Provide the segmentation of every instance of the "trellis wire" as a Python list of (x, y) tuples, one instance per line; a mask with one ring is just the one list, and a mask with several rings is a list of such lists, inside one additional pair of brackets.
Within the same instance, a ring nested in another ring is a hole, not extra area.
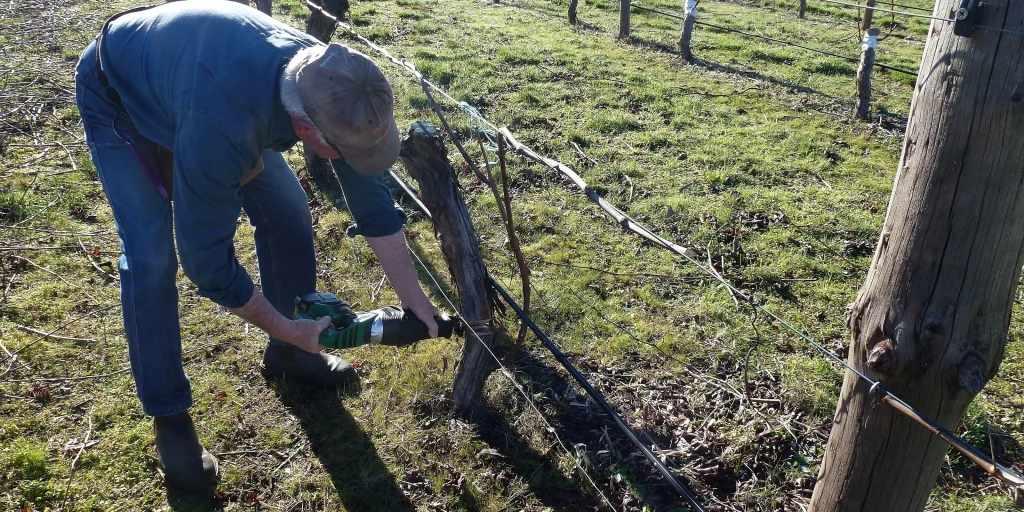
[[(800, 48), (809, 51), (846, 60), (853, 62), (859, 62), (859, 57), (854, 57), (840, 54), (772, 37), (741, 30), (695, 19), (694, 23), (725, 31), (737, 33), (749, 37), (757, 38), (781, 44)], [(642, 10), (651, 12), (675, 19), (685, 20), (685, 17), (681, 15), (647, 7), (632, 3), (632, 7)], [(874, 66), (880, 68), (902, 73), (912, 76), (919, 76), (916, 72), (876, 62)]]
[(933, 8), (928, 8), (895, 3), (893, 2), (886, 2), (882, 1), (895, 8), (909, 9), (922, 11), (927, 12), (932, 12)]
[[(477, 138), (480, 142), (485, 154), (483, 155), (488, 165), (494, 165), (498, 163), (497, 154), (498, 149), (495, 137), (496, 136), (495, 129), (490, 128), (478, 110), (467, 102), (460, 102), (458, 106), (466, 116), (472, 137)], [(487, 153), (494, 154), (494, 159), (487, 158)]]
[[(856, 7), (860, 9), (871, 10), (896, 14), (919, 18), (924, 18), (951, 23), (956, 23), (955, 19), (899, 11), (853, 3), (836, 0), (815, 0), (818, 1), (841, 5)], [(973, 28), (1017, 35), (1024, 35), (1024, 31), (1015, 30), (979, 24), (973, 24)]]
[[(1024, 477), (1017, 473), (999, 464), (903, 400), (884, 389), (879, 381), (873, 380), (776, 314), (734, 286), (717, 273), (710, 270), (675, 244), (663, 238), (619, 211), (635, 227), (635, 231), (646, 238), (657, 241), (659, 245), (684, 258), (703, 272), (723, 285), (735, 296), (739, 297), (764, 313), (808, 343), (828, 358), (832, 359), (870, 385), (872, 393), (880, 393), (882, 400), (894, 407), (898, 411), (921, 424), (994, 476), (1016, 487), (1024, 487)], [(338, 19), (310, 0), (303, 0), (311, 9), (315, 9), (336, 23), (360, 41), (385, 56), (389, 60), (414, 74), (419, 80), (421, 87), (433, 89), (456, 105), (460, 102), (429, 81), (409, 62), (397, 59), (386, 49), (373, 43), (361, 35), (350, 25)], [(546, 337), (527, 315), (517, 310), (517, 315), (544, 341)], [(491, 284), (498, 290), (503, 290), (497, 281), (489, 277)], [(486, 125), (496, 129), (495, 125), (476, 113)], [(652, 453), (652, 460), (660, 470), (662, 465)], [(428, 100), (434, 102), (428, 93)], [(557, 172), (561, 172), (558, 168), (554, 167)], [(509, 303), (515, 308), (514, 302)], [(507, 303), (512, 297), (507, 297)], [(440, 112), (439, 107), (434, 110)]]
[[(605, 399), (602, 394), (593, 387), (560, 350), (532, 320), (528, 314), (523, 310), (493, 276), (488, 273), (487, 277), (490, 285), (501, 295), (503, 299), (530, 328), (558, 361), (587, 393), (612, 419), (615, 424), (658, 470), (669, 483), (688, 503), (695, 512), (707, 512), (687, 486), (679, 482), (677, 478), (653, 452), (637, 438), (636, 434)], [(563, 449), (572, 456), (538, 408), (533, 404), (496, 355), (476, 334), (474, 330), (468, 329), (498, 363), (505, 375), (509, 378), (555, 435)], [(391, 170), (390, 175), (428, 218), (433, 220), (432, 214), (407, 183)], [(409, 249), (454, 311), (458, 311), (454, 303), (444, 292), (438, 281), (419, 257), (410, 247)], [(580, 469), (597, 490), (596, 485), (581, 467)], [(606, 502), (614, 509), (606, 497)], [(579, 468), (579, 463), (574, 460)]]
[[(452, 309), (453, 313), (461, 319), (467, 325), (466, 332), (470, 333), (486, 350), (492, 357), (498, 365), (501, 372), (518, 391), (529, 405), (537, 414), (546, 426), (548, 432), (552, 433), (558, 443), (570, 458), (578, 470), (598, 493), (610, 509), (616, 510), (614, 506), (564, 443), (554, 428), (497, 355), (492, 350), (480, 337), (466, 319), (462, 317), (453, 301), (445, 292), (439, 281), (428, 266), (424, 263), (418, 254), (406, 242), (406, 247), (430, 278), (438, 291)], [(430, 216), (428, 210), (417, 200), (423, 210), (424, 214)], [(397, 176), (391, 175), (397, 180), (401, 181)]]
[(922, 14), (883, 8), (838, 0), (814, 0), (826, 3), (855, 7), (859, 9), (890, 13), (911, 17), (936, 20), (949, 22), (954, 20), (946, 18)]

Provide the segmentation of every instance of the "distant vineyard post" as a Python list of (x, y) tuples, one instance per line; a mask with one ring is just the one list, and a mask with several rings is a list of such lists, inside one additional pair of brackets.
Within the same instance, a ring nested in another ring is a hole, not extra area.
[(697, 14), (697, 5), (700, 0), (688, 0), (686, 4), (686, 9), (681, 36), (679, 43), (680, 53), (684, 60), (688, 62), (693, 62), (693, 57), (691, 47), (692, 34)]
[(260, 11), (268, 15), (272, 15), (272, 0), (254, 0), (256, 8)]
[(457, 409), (465, 412), (478, 402), (486, 379), (498, 366), (496, 360), (484, 345), (492, 346), (493, 335), (490, 327), (492, 316), (487, 284), (487, 272), (483, 262), (476, 235), (453, 168), (448, 159), (445, 143), (432, 123), (420, 121), (414, 123), (403, 138), (400, 157), (407, 170), (420, 186), (422, 199), (434, 216), (433, 222), (441, 244), (441, 250), (456, 287), (462, 308), (461, 315), (468, 323), (464, 346), (456, 370), (452, 393), (452, 400)]
[(865, 33), (862, 45), (862, 52), (860, 62), (858, 67), (856, 81), (857, 87), (855, 112), (857, 117), (865, 120), (869, 118), (871, 94), (871, 75), (875, 60), (877, 42), (879, 31), (877, 28), (869, 28)]
[[(253, 0), (253, 3), (256, 8), (267, 15), (271, 15), (272, 7), (272, 0)], [(230, 0), (245, 5), (250, 5), (249, 0)], [(177, 0), (166, 0), (168, 2), (175, 1)]]
[[(934, 21), (925, 46), (902, 154), (881, 235), (863, 287), (847, 318), (852, 333), (848, 363), (950, 430), (955, 429), (967, 407), (998, 370), (1006, 343), (1013, 301), (1024, 262), (1024, 131), (1024, 36), (977, 29), (971, 37), (955, 36), (953, 25)], [(896, 409), (879, 403), (885, 394), (847, 371), (811, 505), (811, 511), (911, 512), (924, 510), (949, 446)], [(1017, 30), (1016, 20), (1024, 19), (1024, 2), (987, 3), (984, 23)], [(956, 12), (959, 0), (939, 0), (935, 13)]]
[(876, 0), (867, 0), (860, 27), (864, 34), (862, 42), (862, 53), (857, 72), (856, 82), (857, 86), (855, 114), (859, 119), (868, 119), (869, 115), (871, 92), (871, 74), (875, 58), (879, 30), (872, 28), (873, 8)]
[(631, 0), (620, 0), (620, 21), (618, 38), (623, 39), (630, 37), (630, 22)]

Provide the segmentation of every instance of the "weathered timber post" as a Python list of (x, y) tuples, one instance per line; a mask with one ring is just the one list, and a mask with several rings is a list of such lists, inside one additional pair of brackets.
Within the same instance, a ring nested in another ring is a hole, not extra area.
[(256, 8), (260, 11), (268, 15), (272, 15), (272, 0), (254, 0)]
[[(310, 9), (311, 13), (306, 22), (306, 33), (324, 42), (329, 42), (337, 27), (335, 22), (316, 9)], [(349, 4), (347, 0), (313, 0), (313, 2), (321, 6), (326, 12), (339, 19), (343, 17), (345, 12), (349, 11)]]
[(472, 325), (485, 325), (474, 327), (476, 335), (467, 327), (466, 338), (453, 385), (452, 399), (458, 409), (465, 411), (477, 402), (486, 379), (499, 365), (481, 342), (493, 347), (490, 325), (492, 312), (487, 292), (487, 273), (480, 252), (475, 231), (463, 198), (455, 179), (456, 174), (448, 159), (444, 141), (432, 123), (420, 121), (412, 125), (402, 141), (400, 157), (408, 172), (419, 183), (423, 202), (433, 214), (434, 225), (441, 241), (441, 249), (459, 294), (462, 308), (461, 316)]
[(630, 37), (630, 20), (631, 0), (620, 0), (620, 24), (618, 37), (621, 39)]
[(860, 61), (857, 72), (856, 85), (857, 83), (856, 102), (856, 116), (861, 119), (868, 119), (870, 106), (871, 92), (871, 74), (875, 59), (879, 30), (876, 28), (869, 28), (865, 33), (862, 43), (862, 52)]
[(684, 21), (679, 45), (681, 56), (688, 62), (693, 62), (693, 57), (691, 47), (692, 34), (697, 14), (697, 5), (700, 0), (688, 0), (686, 6), (686, 13)]
[[(876, 251), (863, 286), (847, 320), (851, 329), (850, 365), (881, 382), (883, 387), (952, 431), (971, 401), (997, 372), (1006, 345), (1013, 300), (1024, 259), (1024, 166), (1019, 162), (1024, 149), (1024, 37), (979, 29), (969, 38), (955, 35), (952, 24), (934, 23), (926, 42), (903, 148), (888, 209)], [(869, 386), (851, 372), (847, 372), (810, 507), (812, 511), (916, 512), (924, 509), (948, 449), (943, 441), (869, 392)], [(984, 21), (999, 28), (1016, 29), (1016, 20), (1024, 19), (1024, 2), (987, 3)], [(960, 0), (939, 0), (934, 12), (956, 11)]]
[(875, 5), (875, 0), (866, 0), (865, 6), (865, 10), (862, 16), (860, 27), (862, 31), (867, 31), (872, 27), (873, 19), (873, 8)]
[(800, 0), (799, 7), (799, 12), (798, 16), (801, 20), (805, 18), (806, 9), (807, 3), (806, 5), (806, 0)]
[[(330, 161), (320, 157), (303, 142), (303, 153), (309, 173), (318, 188), (335, 207), (342, 208), (346, 207), (344, 195), (337, 177)], [(311, 13), (307, 19), (306, 32), (324, 43), (329, 43), (337, 24), (315, 9), (310, 9)], [(347, 0), (316, 0), (330, 14), (340, 17), (348, 7)], [(268, 2), (272, 0), (257, 0), (257, 2)]]
[(575, 25), (578, 23), (577, 14), (578, 0), (570, 0), (568, 8), (568, 19), (570, 24)]

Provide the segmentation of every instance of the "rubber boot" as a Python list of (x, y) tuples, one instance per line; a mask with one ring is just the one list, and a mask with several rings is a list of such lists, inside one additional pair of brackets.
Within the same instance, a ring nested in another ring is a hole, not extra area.
[(285, 378), (292, 379), (310, 386), (332, 388), (340, 388), (357, 382), (358, 376), (353, 366), (340, 357), (324, 354), (314, 354), (290, 345), (271, 344), (266, 347), (261, 365), (261, 371), (264, 377), (270, 380)]
[(156, 439), (156, 446), (167, 484), (191, 492), (201, 492), (209, 490), (215, 484), (219, 471), (217, 459), (202, 446), (197, 436), (189, 413), (185, 411), (174, 415), (154, 417), (154, 428)]

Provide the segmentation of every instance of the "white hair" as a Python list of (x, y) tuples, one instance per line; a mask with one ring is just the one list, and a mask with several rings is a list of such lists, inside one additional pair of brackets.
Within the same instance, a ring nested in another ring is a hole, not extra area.
[(290, 60), (281, 76), (280, 83), (280, 94), (283, 105), (288, 113), (301, 119), (314, 126), (319, 142), (327, 144), (326, 139), (306, 113), (303, 107), (299, 90), (297, 84), (297, 75), (302, 66), (309, 58), (311, 54), (323, 51), (320, 47), (312, 46), (301, 50)]

